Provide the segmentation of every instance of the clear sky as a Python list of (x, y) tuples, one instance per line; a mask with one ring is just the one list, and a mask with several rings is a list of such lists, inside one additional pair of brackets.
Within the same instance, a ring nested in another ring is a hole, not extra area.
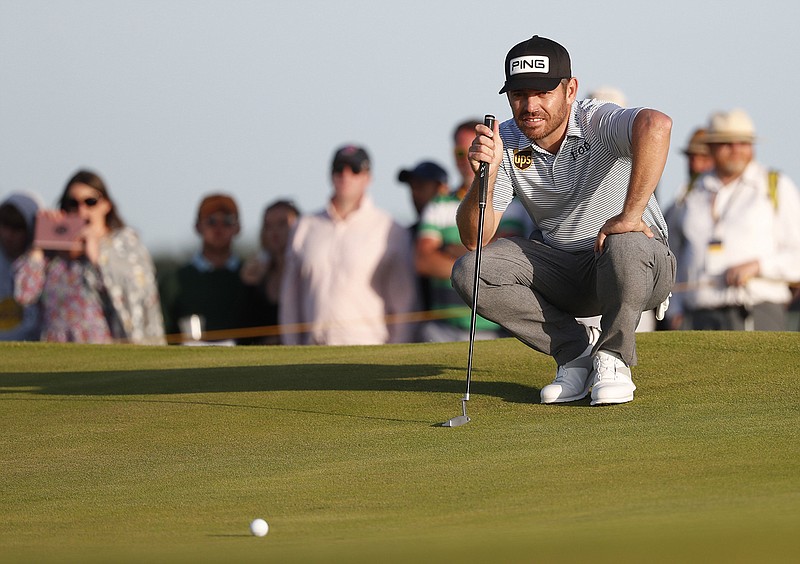
[(35, 191), (52, 206), (67, 180), (78, 168), (90, 168), (104, 176), (125, 220), (139, 231), (152, 252), (176, 252), (196, 245), (193, 223), (198, 203), (204, 194), (221, 190), (233, 194), (240, 204), (244, 239), (255, 244), (263, 206), (277, 198), (292, 197), (306, 212), (320, 209), (330, 194), (330, 162), (334, 149), (347, 142), (362, 144), (371, 153), (374, 169), (373, 198), (405, 225), (414, 219), (408, 190), (395, 179), (399, 170), (426, 158), (439, 161), (455, 177), (451, 148), (452, 126), (466, 118), (492, 112), (502, 120), (511, 117), (505, 97), (497, 94), (502, 85), (504, 56), (511, 46), (536, 34), (556, 39), (570, 51), (581, 95), (606, 84), (622, 90), (631, 106), (650, 106), (668, 113), (674, 120), (672, 149), (659, 193), (667, 204), (684, 178), (683, 148), (692, 129), (706, 122), (709, 112), (741, 107), (752, 116), (758, 133), (757, 158), (800, 181), (800, 160), (792, 133), (800, 128), (797, 108), (800, 3), (766, 0), (648, 2), (641, 0), (542, 2), (477, 2), (470, 0), (339, 1), (149, 0), (0, 0), (0, 199), (15, 190)]

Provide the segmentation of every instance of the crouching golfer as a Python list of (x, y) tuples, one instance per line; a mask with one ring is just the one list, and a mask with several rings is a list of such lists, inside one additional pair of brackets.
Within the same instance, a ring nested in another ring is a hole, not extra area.
[[(482, 161), (490, 164), (483, 241), (490, 241), (509, 203), (515, 195), (524, 205), (537, 227), (530, 238), (497, 239), (482, 250), (477, 313), (501, 325), (532, 349), (551, 355), (558, 365), (555, 380), (541, 390), (541, 403), (569, 402), (585, 397), (591, 388), (591, 405), (631, 402), (635, 388), (629, 367), (636, 364), (635, 329), (643, 311), (654, 309), (667, 300), (675, 278), (675, 259), (668, 246), (666, 225), (654, 195), (668, 155), (671, 119), (661, 112), (644, 108), (624, 108), (595, 99), (576, 101), (578, 82), (571, 74), (570, 56), (564, 47), (551, 40), (536, 36), (513, 47), (505, 58), (505, 84), (499, 93), (506, 93), (514, 117), (491, 130), (479, 124), (468, 157), (476, 173)], [(479, 210), (479, 182), (477, 178), (458, 209), (457, 222), (462, 240), (470, 251), (457, 262), (452, 272), (452, 283), (466, 303), (472, 303)], [(575, 318), (602, 315), (601, 332), (578, 323)]]

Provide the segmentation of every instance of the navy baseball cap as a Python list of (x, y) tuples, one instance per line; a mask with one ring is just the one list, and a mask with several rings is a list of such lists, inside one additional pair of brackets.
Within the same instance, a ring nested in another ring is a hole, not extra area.
[(431, 161), (422, 161), (410, 170), (404, 169), (399, 172), (398, 179), (400, 182), (407, 183), (413, 178), (428, 180), (432, 180), (440, 183), (447, 184), (448, 180), (447, 172), (439, 165)]
[(563, 78), (572, 78), (570, 56), (564, 47), (552, 40), (537, 36), (533, 37), (516, 45), (508, 52), (505, 62), (505, 83), (499, 94), (515, 90), (526, 90), (549, 91), (554, 90)]
[(370, 169), (370, 161), (369, 156), (364, 148), (353, 145), (346, 145), (338, 149), (335, 153), (332, 164), (332, 168), (335, 169), (343, 165), (347, 165), (351, 167), (353, 171), (357, 172)]

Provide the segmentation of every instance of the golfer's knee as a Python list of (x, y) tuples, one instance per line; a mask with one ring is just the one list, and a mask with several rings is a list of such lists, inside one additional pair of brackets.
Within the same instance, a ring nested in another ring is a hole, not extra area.
[(648, 247), (648, 238), (643, 232), (628, 232), (630, 233), (613, 234), (608, 236), (604, 243), (604, 248), (603, 257), (605, 260), (629, 262), (640, 258), (643, 260), (651, 253)]
[(452, 286), (462, 298), (471, 299), (475, 265), (475, 252), (469, 252), (456, 260), (451, 273), (451, 282)]
[(620, 307), (628, 307), (637, 314), (652, 292), (653, 269), (653, 254), (648, 237), (640, 232), (610, 235), (606, 240), (604, 251), (597, 263), (597, 285), (598, 293), (613, 301)]

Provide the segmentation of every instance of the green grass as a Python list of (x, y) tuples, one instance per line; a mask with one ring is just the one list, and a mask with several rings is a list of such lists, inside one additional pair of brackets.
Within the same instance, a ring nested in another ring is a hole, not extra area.
[[(674, 333), (640, 334), (636, 401), (621, 406), (590, 407), (586, 401), (550, 407), (538, 404), (538, 389), (551, 380), (554, 362), (513, 340), (476, 343), (469, 425), (444, 429), (436, 424), (459, 414), (464, 385), (467, 343), (376, 347), (234, 348), (100, 346), (0, 345), (0, 561), (285, 562), (791, 562), (798, 557), (800, 521), (800, 333)], [(247, 524), (256, 516), (268, 520), (271, 530), (265, 538), (250, 537)]]

